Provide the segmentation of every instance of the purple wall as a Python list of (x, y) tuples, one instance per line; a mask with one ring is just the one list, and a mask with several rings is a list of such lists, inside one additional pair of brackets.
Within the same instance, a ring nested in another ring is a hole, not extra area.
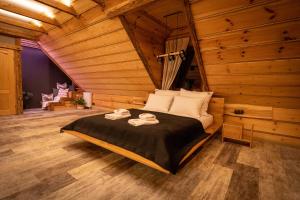
[(21, 53), (22, 59), (22, 65), (23, 87), (23, 91), (31, 92), (34, 95), (30, 101), (26, 102), (26, 108), (40, 108), (41, 106), (40, 101), (41, 103), (41, 93), (45, 93), (47, 94), (52, 93), (52, 88), (56, 88), (56, 82), (62, 83), (67, 82), (69, 86), (72, 82), (47, 56), (39, 49), (31, 48), (27, 47), (23, 47), (22, 54)]

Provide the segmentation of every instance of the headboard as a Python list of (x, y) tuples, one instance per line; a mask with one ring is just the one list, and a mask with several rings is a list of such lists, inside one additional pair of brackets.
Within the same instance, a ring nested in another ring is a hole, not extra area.
[(223, 116), (224, 114), (224, 98), (212, 97), (209, 103), (208, 112), (209, 114)]

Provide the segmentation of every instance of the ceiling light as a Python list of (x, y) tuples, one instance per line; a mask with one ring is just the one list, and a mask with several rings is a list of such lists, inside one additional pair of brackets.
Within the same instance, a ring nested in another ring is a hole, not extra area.
[(12, 4), (16, 4), (29, 10), (36, 12), (41, 13), (50, 18), (54, 18), (54, 15), (52, 10), (48, 7), (42, 4), (36, 2), (32, 0), (5, 0), (11, 2)]
[(15, 19), (20, 20), (24, 22), (31, 23), (39, 27), (43, 26), (42, 25), (42, 23), (41, 22), (31, 18), (20, 15), (15, 13), (0, 9), (0, 14), (2, 15), (6, 15), (4, 16), (10, 17)]
[(60, 0), (62, 4), (67, 5), (65, 6), (71, 7), (72, 3), (72, 0)]
[(46, 9), (43, 13), (48, 17), (52, 19), (55, 17), (52, 11), (48, 11)]
[(34, 20), (32, 21), (31, 22), (31, 23), (39, 27), (43, 26), (42, 25), (42, 23), (40, 21)]

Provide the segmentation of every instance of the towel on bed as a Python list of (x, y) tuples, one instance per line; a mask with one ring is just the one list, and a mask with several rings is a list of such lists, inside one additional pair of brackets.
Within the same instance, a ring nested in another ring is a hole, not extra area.
[(150, 120), (136, 119), (130, 119), (129, 118), (128, 123), (134, 126), (149, 125), (157, 124), (160, 122), (156, 119), (154, 120)]
[(111, 120), (116, 120), (130, 117), (132, 115), (130, 114), (123, 114), (109, 113), (110, 114), (105, 114), (105, 118)]
[(139, 118), (145, 120), (156, 120), (156, 116), (150, 113), (143, 113), (139, 115)]
[(104, 114), (106, 115), (104, 117), (107, 119), (112, 120), (116, 120), (130, 117), (131, 115), (129, 111), (130, 110), (122, 109), (116, 109), (116, 111), (115, 109), (113, 113)]
[(135, 119), (130, 119), (129, 118), (128, 123), (134, 126), (149, 125), (158, 124), (159, 122), (159, 120), (157, 120), (155, 115), (150, 113), (143, 113), (139, 115), (139, 118)]
[(126, 115), (130, 114), (129, 110), (125, 109), (118, 109), (114, 110), (114, 113), (117, 114)]

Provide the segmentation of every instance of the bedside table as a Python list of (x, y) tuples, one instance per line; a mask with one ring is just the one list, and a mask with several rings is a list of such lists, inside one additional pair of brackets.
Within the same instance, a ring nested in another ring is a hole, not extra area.
[(245, 131), (244, 126), (242, 123), (232, 122), (225, 122), (223, 123), (222, 136), (222, 141), (223, 143), (225, 138), (226, 138), (239, 141), (248, 143), (251, 149), (252, 146), (253, 136), (253, 125), (251, 125), (250, 134), (246, 134), (246, 129)]

